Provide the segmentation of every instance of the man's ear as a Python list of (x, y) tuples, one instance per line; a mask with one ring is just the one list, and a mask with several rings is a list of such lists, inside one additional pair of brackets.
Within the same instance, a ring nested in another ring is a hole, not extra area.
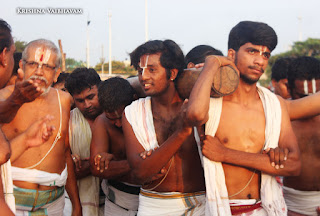
[(195, 66), (195, 64), (191, 62), (190, 61), (187, 65), (187, 68), (194, 68)]
[(7, 47), (6, 46), (0, 54), (0, 65), (3, 67), (7, 66), (7, 59), (6, 55), (8, 51)]
[(178, 69), (172, 69), (171, 68), (170, 73), (171, 71), (170, 80), (173, 80), (177, 77), (178, 73)]
[(275, 87), (277, 82), (275, 81), (277, 80), (272, 79), (271, 82), (273, 87)]
[(233, 49), (229, 49), (228, 52), (228, 57), (230, 57), (234, 63), (235, 60), (236, 52), (234, 49)]
[(56, 71), (54, 76), (54, 80), (52, 81), (57, 82), (57, 80), (61, 72), (61, 68), (59, 67)]

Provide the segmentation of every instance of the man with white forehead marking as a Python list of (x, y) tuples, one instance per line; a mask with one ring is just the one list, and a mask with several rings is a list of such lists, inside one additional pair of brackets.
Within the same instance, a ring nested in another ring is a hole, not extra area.
[[(74, 166), (71, 158), (68, 137), (68, 126), (70, 110), (70, 103), (71, 99), (70, 95), (62, 91), (57, 90), (50, 87), (52, 83), (56, 80), (60, 72), (60, 53), (57, 47), (50, 41), (43, 39), (30, 42), (26, 47), (22, 55), (22, 59), (20, 62), (20, 67), (24, 72), (24, 80), (31, 80), (39, 86), (43, 92), (40, 96), (30, 103), (26, 103), (21, 106), (13, 120), (9, 123), (2, 126), (2, 130), (10, 141), (24, 131), (34, 122), (49, 114), (55, 118), (51, 122), (56, 128), (51, 137), (42, 145), (37, 147), (26, 149), (19, 148), (13, 149), (11, 158), (12, 162), (12, 175), (14, 187), (14, 194), (16, 201), (16, 215), (24, 215), (28, 213), (35, 213), (43, 215), (62, 215), (64, 203), (64, 188), (65, 186), (73, 205), (73, 215), (81, 215), (81, 207), (76, 182), (74, 171)], [(0, 91), (0, 99), (6, 99), (13, 92), (13, 86), (9, 86)]]
[[(130, 105), (126, 107), (122, 119), (122, 125), (125, 138), (125, 144), (128, 161), (133, 175), (138, 183), (142, 184), (139, 199), (138, 216), (163, 215), (204, 215), (205, 190), (203, 169), (202, 169), (197, 147), (193, 133), (193, 129), (185, 120), (185, 105), (183, 100), (179, 95), (175, 86), (175, 81), (184, 68), (184, 56), (180, 48), (174, 41), (168, 40), (163, 41), (157, 40), (153, 40), (145, 43), (136, 48), (130, 55), (131, 59), (131, 63), (138, 71), (139, 80), (147, 96), (135, 101)], [(165, 174), (159, 178), (153, 178), (160, 174)]]
[[(320, 116), (316, 116), (293, 121), (292, 122), (292, 127), (297, 139), (300, 150), (302, 167), (301, 168), (301, 174), (298, 176), (288, 176), (284, 178), (284, 185), (283, 190), (286, 203), (288, 207), (288, 216), (303, 215), (318, 215), (316, 210), (319, 209), (320, 203), (320, 144)], [(293, 100), (295, 100), (315, 93), (320, 90), (320, 61), (312, 57), (300, 57), (292, 61), (288, 73), (288, 86)]]

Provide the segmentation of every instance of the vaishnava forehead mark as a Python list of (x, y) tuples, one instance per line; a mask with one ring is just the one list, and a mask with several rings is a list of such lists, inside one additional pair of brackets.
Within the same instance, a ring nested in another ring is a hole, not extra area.
[(311, 80), (312, 86), (312, 93), (309, 93), (308, 82), (307, 80), (304, 80), (304, 92), (306, 95), (310, 95), (316, 93), (316, 83), (315, 79), (313, 79)]
[(147, 68), (149, 55), (147, 55), (146, 58), (145, 65), (143, 66), (142, 67), (143, 55), (140, 59), (139, 66), (142, 70), (142, 75), (143, 75), (146, 68)]
[(51, 50), (47, 49), (46, 49), (43, 47), (38, 47), (35, 52), (35, 61), (39, 63), (42, 63), (47, 64), (50, 58), (51, 54)]

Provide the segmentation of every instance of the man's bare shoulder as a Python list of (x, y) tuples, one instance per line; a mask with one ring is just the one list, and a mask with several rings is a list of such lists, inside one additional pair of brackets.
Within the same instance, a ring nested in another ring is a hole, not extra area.
[(67, 92), (60, 90), (58, 90), (58, 91), (60, 98), (61, 101), (64, 106), (69, 107), (69, 109), (70, 109), (72, 101), (73, 101), (72, 96)]
[(0, 100), (4, 100), (8, 98), (10, 96), (14, 89), (14, 85), (9, 85), (11, 86), (8, 86), (0, 90)]

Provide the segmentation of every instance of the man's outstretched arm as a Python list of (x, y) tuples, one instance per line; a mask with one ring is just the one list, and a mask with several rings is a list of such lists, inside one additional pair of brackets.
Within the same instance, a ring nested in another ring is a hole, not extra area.
[(25, 103), (30, 102), (34, 100), (43, 93), (43, 90), (39, 87), (37, 83), (35, 83), (31, 80), (28, 80), (24, 81), (23, 78), (24, 74), (22, 70), (20, 68), (18, 71), (17, 79), (15, 83), (14, 88), (11, 94), (6, 97), (4, 100), (2, 96), (1, 97), (3, 100), (0, 101), (0, 123), (7, 123), (11, 122), (14, 118), (20, 107)]

